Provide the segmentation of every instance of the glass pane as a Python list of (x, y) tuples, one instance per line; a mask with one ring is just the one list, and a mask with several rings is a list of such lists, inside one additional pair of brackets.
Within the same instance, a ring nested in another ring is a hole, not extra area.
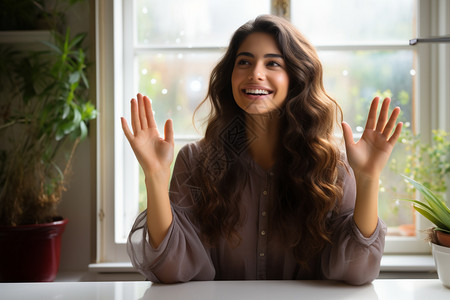
[(317, 0), (313, 1), (309, 0), (291, 0), (291, 20), (314, 44), (331, 44), (353, 42), (373, 42), (402, 41), (407, 43), (409, 39), (414, 38), (413, 26), (414, 6), (415, 0), (339, 0)]
[(270, 13), (270, 0), (229, 0), (225, 1), (221, 0), (167, 0), (163, 1), (157, 0), (135, 0), (135, 9), (134, 7), (137, 32), (137, 45), (165, 46), (226, 46), (233, 32), (240, 26), (249, 20), (254, 19), (257, 15)]
[(136, 71), (138, 86), (138, 90), (142, 93), (149, 96), (152, 101), (155, 119), (161, 132), (166, 120), (172, 118), (174, 125), (174, 133), (176, 137), (186, 135), (192, 136), (201, 134), (194, 128), (192, 120), (193, 114), (196, 108), (206, 95), (208, 87), (211, 70), (223, 54), (222, 52), (188, 52), (178, 51), (176, 52), (150, 53), (136, 57)]
[[(355, 134), (355, 139), (358, 139), (364, 127), (370, 103), (375, 96), (392, 97), (392, 107), (399, 106), (402, 110), (399, 119), (407, 125), (412, 121), (412, 94), (415, 71), (413, 67), (414, 51), (323, 51), (318, 52), (324, 68), (324, 82), (327, 92), (338, 101), (344, 112), (344, 120), (351, 125)], [(399, 141), (394, 149), (389, 162), (382, 174), (379, 197), (379, 215), (388, 226), (390, 235), (405, 235), (412, 232), (405, 230), (414, 224), (414, 215), (410, 204), (396, 199), (411, 198), (407, 194), (406, 187), (400, 175), (403, 171), (400, 167), (406, 165), (406, 146)], [(404, 131), (410, 129), (405, 126)]]
[(402, 110), (400, 117), (400, 121), (407, 122), (411, 121), (412, 111), (412, 98), (413, 78), (416, 73), (413, 66), (414, 51), (405, 50), (403, 51), (319, 51), (319, 55), (324, 69), (324, 82), (325, 88), (330, 95), (338, 101), (344, 112), (344, 118), (352, 127), (357, 133), (364, 127), (369, 106), (372, 100), (376, 95), (383, 96), (389, 96), (392, 100), (391, 106), (399, 106)]

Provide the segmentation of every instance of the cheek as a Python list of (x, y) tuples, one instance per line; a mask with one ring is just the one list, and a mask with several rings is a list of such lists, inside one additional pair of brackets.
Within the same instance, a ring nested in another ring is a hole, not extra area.
[(278, 90), (279, 93), (283, 93), (287, 95), (289, 87), (289, 77), (286, 75), (288, 74), (281, 74), (275, 78), (276, 82), (277, 82)]

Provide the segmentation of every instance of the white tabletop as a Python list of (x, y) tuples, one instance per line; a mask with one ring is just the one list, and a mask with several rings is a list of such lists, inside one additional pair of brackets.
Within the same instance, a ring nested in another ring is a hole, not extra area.
[(137, 299), (143, 300), (148, 299), (165, 299), (202, 300), (215, 299), (240, 300), (238, 299), (255, 300), (273, 299), (277, 300), (292, 299), (352, 299), (365, 300), (378, 299), (382, 300), (397, 299), (437, 299), (450, 299), (450, 289), (445, 288), (438, 279), (427, 279), (423, 280), (409, 279), (402, 280), (380, 279), (370, 284), (356, 287), (333, 281), (226, 281), (194, 282), (166, 285), (140, 281), (136, 282), (65, 282), (43, 283), (0, 283), (0, 300), (27, 299), (81, 299), (85, 300), (104, 299), (112, 300), (117, 299), (124, 299), (128, 300)]

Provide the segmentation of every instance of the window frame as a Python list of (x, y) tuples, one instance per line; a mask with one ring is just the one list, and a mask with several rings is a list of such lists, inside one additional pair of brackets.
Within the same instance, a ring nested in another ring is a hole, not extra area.
[[(114, 164), (114, 158), (117, 153), (124, 143), (114, 99), (118, 97), (122, 98), (124, 94), (122, 84), (116, 84), (131, 79), (130, 74), (123, 72), (124, 57), (130, 54), (123, 49), (124, 43), (130, 42), (131, 35), (123, 34), (123, 18), (132, 19), (133, 13), (129, 5), (123, 5), (124, 0), (96, 0), (96, 21), (97, 107), (99, 111), (99, 116), (96, 121), (97, 165), (97, 227), (96, 262), (122, 262), (129, 261), (125, 244), (115, 244), (114, 239), (114, 223), (115, 201), (120, 193), (120, 188), (114, 185), (116, 174), (123, 174), (123, 170)], [(450, 56), (443, 46), (429, 44), (420, 44), (415, 46), (417, 71), (416, 85), (413, 90), (416, 96), (414, 117), (418, 132), (431, 133), (432, 128), (443, 128), (450, 131), (450, 121), (446, 120), (445, 116), (450, 114), (450, 104), (445, 103), (446, 96), (450, 96), (450, 87), (445, 84), (450, 78)], [(416, 30), (418, 37), (426, 37), (448, 32), (450, 19), (448, 5), (445, 1), (434, 0), (430, 1), (416, 0), (417, 21)], [(413, 238), (399, 237), (386, 237), (385, 253), (408, 254), (430, 253), (429, 247), (423, 240), (423, 235), (418, 230), (428, 227), (429, 223), (418, 215), (417, 236)], [(412, 50), (407, 44), (389, 44), (387, 45), (316, 45), (317, 50), (351, 50), (358, 49), (377, 50), (389, 48)], [(282, 1), (272, 0), (272, 13), (284, 14), (283, 5), (290, 1)], [(422, 134), (425, 141), (430, 139), (430, 134)], [(443, 19), (443, 26), (438, 23), (439, 19)]]

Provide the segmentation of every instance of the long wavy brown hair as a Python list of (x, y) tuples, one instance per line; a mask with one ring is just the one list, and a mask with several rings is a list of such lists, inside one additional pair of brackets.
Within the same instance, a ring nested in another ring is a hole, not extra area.
[(325, 91), (322, 80), (322, 67), (315, 49), (294, 26), (284, 19), (269, 15), (263, 15), (241, 26), (234, 34), (226, 52), (212, 72), (207, 96), (201, 105), (207, 102), (211, 105), (202, 147), (203, 151), (197, 177), (201, 192), (194, 205), (194, 213), (201, 229), (204, 238), (212, 247), (222, 237), (235, 244), (240, 242), (238, 231), (245, 219), (245, 214), (242, 210), (240, 195), (248, 178), (246, 161), (242, 159), (242, 154), (251, 142), (251, 137), (245, 127), (245, 112), (238, 107), (232, 95), (231, 77), (238, 49), (247, 36), (255, 32), (264, 32), (273, 36), (284, 58), (290, 82), (287, 98), (277, 112), (280, 122), (279, 134), (280, 142), (276, 172), (277, 178), (277, 195), (272, 203), (271, 226), (287, 247), (291, 247), (298, 262), (304, 266), (330, 242), (331, 232), (327, 222), (331, 213), (337, 210), (342, 196), (342, 187), (339, 174), (339, 166), (343, 164), (339, 148), (335, 142), (333, 133), (342, 112), (337, 103)]

